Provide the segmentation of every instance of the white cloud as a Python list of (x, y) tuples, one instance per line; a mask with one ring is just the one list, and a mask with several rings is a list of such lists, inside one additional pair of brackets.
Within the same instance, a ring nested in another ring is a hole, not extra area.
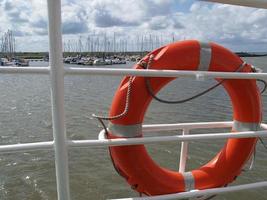
[[(62, 12), (63, 32), (66, 34), (77, 34), (81, 35), (85, 38), (89, 34), (102, 34), (106, 32), (108, 36), (112, 36), (115, 31), (118, 36), (131, 39), (147, 34), (157, 35), (167, 42), (171, 40), (174, 32), (176, 39), (193, 38), (204, 40), (212, 40), (227, 46), (235, 50), (241, 49), (250, 50), (246, 47), (253, 47), (255, 51), (258, 48), (267, 51), (267, 23), (267, 11), (262, 9), (243, 8), (236, 6), (213, 4), (202, 2), (196, 2), (192, 3), (190, 9), (182, 12), (175, 4), (186, 1), (182, 0), (99, 0), (81, 0), (77, 1), (71, 0), (63, 0)], [(39, 39), (43, 42), (46, 41), (47, 27), (47, 8), (46, 1), (32, 0), (27, 1), (15, 0), (4, 0), (0, 2), (0, 32), (6, 31), (2, 27), (13, 29), (22, 39), (26, 35), (29, 40), (30, 35), (34, 40)], [(47, 46), (39, 43), (40, 50), (46, 50)], [(32, 50), (26, 45), (20, 45), (21, 49)], [(63, 38), (73, 38), (73, 35), (67, 35)], [(23, 44), (23, 39), (20, 40)]]
[(236, 45), (240, 47), (240, 43), (246, 44), (247, 43), (252, 43), (265, 42), (266, 46), (267, 38), (267, 28), (266, 24), (267, 18), (267, 12), (266, 10), (241, 7), (225, 5), (214, 5), (209, 8), (205, 6), (202, 7), (200, 3), (196, 3), (191, 6), (191, 11), (184, 20), (186, 21), (186, 24), (191, 24), (185, 29), (193, 30), (188, 34), (194, 36), (194, 32), (197, 32), (199, 37), (205, 39), (209, 40), (213, 40), (232, 46)]

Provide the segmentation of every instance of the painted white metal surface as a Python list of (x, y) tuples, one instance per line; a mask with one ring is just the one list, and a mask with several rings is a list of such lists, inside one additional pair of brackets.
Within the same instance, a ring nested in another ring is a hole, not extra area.
[(203, 190), (194, 190), (192, 191), (179, 193), (166, 195), (153, 196), (149, 197), (141, 197), (127, 198), (113, 199), (109, 199), (112, 200), (167, 200), (180, 199), (184, 199), (205, 196), (209, 196), (219, 194), (234, 192), (244, 190), (254, 189), (258, 188), (267, 187), (267, 182), (265, 181), (261, 182), (247, 184), (235, 186), (231, 186), (220, 188), (215, 188)]
[(263, 8), (267, 9), (267, 0), (200, 0), (203, 1), (215, 2), (219, 3), (235, 5), (245, 6), (259, 8)]
[[(188, 141), (222, 139), (233, 138), (252, 137), (256, 137), (260, 136), (263, 137), (267, 137), (267, 131), (258, 131), (227, 133), (219, 133), (197, 134), (188, 135), (162, 136), (156, 136), (158, 137), (151, 136), (143, 138), (135, 138), (111, 139), (105, 139), (104, 129), (99, 134), (98, 140), (66, 140), (68, 147), (84, 147), (88, 148), (92, 146), (116, 146), (125, 145), (144, 144), (160, 142), (177, 141), (183, 142), (184, 141)], [(223, 128), (232, 127), (233, 122), (228, 121), (224, 122), (207, 122), (191, 123), (169, 124), (163, 124), (143, 125), (143, 133), (163, 131), (181, 130), (185, 129), (189, 132), (189, 131), (194, 129)], [(30, 151), (35, 149), (49, 149), (53, 148), (53, 140), (48, 142), (27, 143), (23, 144), (0, 145), (0, 153), (4, 153), (10, 151)], [(267, 129), (267, 124), (261, 124), (261, 128)]]
[[(63, 71), (65, 75), (92, 75), (115, 76), (133, 76), (156, 77), (192, 77), (198, 80), (202, 80), (208, 78), (212, 78), (235, 79), (260, 79), (267, 80), (267, 73), (256, 73), (224, 72), (214, 72), (196, 71), (174, 70), (149, 70), (137, 69), (139, 70), (134, 69), (112, 68), (78, 68), (66, 67)], [(8, 74), (19, 73), (31, 74), (35, 73), (40, 74), (49, 74), (49, 67), (0, 67), (0, 73)]]
[[(184, 135), (170, 136), (166, 136), (152, 137), (142, 138), (120, 139), (105, 139), (104, 134), (104, 129), (100, 133), (99, 140), (71, 140), (66, 143), (71, 147), (82, 147), (105, 146), (134, 145), (132, 144), (145, 144), (157, 142), (165, 142), (177, 140), (178, 141), (190, 141), (194, 140), (198, 141), (203, 140), (224, 139), (228, 138), (255, 137), (259, 136), (263, 137), (267, 137), (267, 131), (254, 131), (244, 132), (226, 133), (222, 133), (200, 134), (188, 135), (190, 130), (194, 129), (209, 128), (223, 128), (232, 126), (233, 122), (229, 121), (224, 122), (206, 122), (192, 123), (170, 124), (165, 124), (143, 125), (144, 132), (148, 132), (165, 131), (185, 129)], [(221, 193), (263, 187), (267, 187), (267, 182), (258, 182), (258, 183), (222, 188), (209, 189), (200, 191), (193, 191), (181, 193), (165, 195), (151, 197), (133, 198), (125, 198), (128, 200), (132, 199), (135, 200), (139, 200), (174, 199), (180, 199), (205, 195), (219, 194)], [(0, 153), (19, 151), (29, 151), (39, 149), (52, 149), (55, 142), (51, 141), (49, 142), (44, 142), (24, 144), (4, 145), (0, 146)], [(184, 171), (185, 163), (187, 154), (186, 149), (183, 154), (183, 160), (181, 165), (180, 163), (180, 172)], [(267, 124), (261, 124), (261, 128), (267, 128)], [(60, 191), (59, 189), (59, 193), (65, 193), (69, 191)]]
[[(159, 124), (143, 125), (142, 127), (142, 131), (145, 132), (166, 131), (171, 131), (187, 129), (189, 130), (198, 129), (218, 128), (223, 128), (232, 127), (233, 125), (233, 121), (222, 121), (220, 122), (203, 122), (185, 123), (167, 124)], [(265, 126), (265, 124), (262, 124), (262, 126)], [(267, 125), (266, 126), (267, 128)]]
[(137, 69), (139, 70), (133, 69), (123, 69), (109, 68), (111, 69), (103, 68), (65, 68), (65, 70), (66, 74), (87, 75), (85, 74), (96, 75), (121, 76), (131, 75), (132, 76), (136, 76), (159, 77), (191, 77), (202, 80), (206, 78), (214, 78), (237, 79), (263, 79), (267, 80), (267, 73), (256, 73), (224, 72), (214, 72), (196, 71), (174, 70), (153, 70)]
[(99, 146), (122, 146), (129, 145), (144, 144), (148, 144), (160, 142), (183, 141), (191, 141), (212, 140), (220, 139), (237, 138), (242, 138), (263, 137), (267, 137), (267, 131), (265, 130), (263, 131), (249, 131), (245, 132), (225, 133), (220, 133), (200, 134), (188, 135), (160, 136), (153, 137), (133, 138), (125, 138), (115, 139), (93, 140), (72, 140), (68, 141), (70, 147), (78, 147)]
[[(193, 129), (222, 128), (232, 127), (233, 122), (231, 121), (227, 121), (223, 122), (208, 122), (188, 123), (166, 124), (161, 124), (143, 125), (142, 129), (144, 133), (170, 131), (187, 129), (188, 131)], [(42, 150), (51, 150), (54, 146), (53, 147), (54, 143), (53, 141), (50, 141), (46, 142), (42, 142), (30, 143), (18, 144), (0, 145), (0, 153), (15, 152), (20, 151), (32, 151), (37, 149)], [(79, 146), (79, 142), (83, 147), (90, 147), (90, 143), (86, 146), (84, 146), (84, 142), (87, 142), (84, 140), (69, 140), (68, 143), (78, 143), (77, 145), (74, 145), (74, 147), (79, 147)], [(98, 140), (105, 140), (105, 134), (103, 130), (99, 133)], [(267, 125), (262, 123), (262, 127), (265, 127), (267, 130)], [(93, 144), (94, 145), (101, 146), (102, 141), (101, 143)]]
[(53, 147), (54, 143), (53, 141), (50, 141), (46, 142), (40, 142), (32, 143), (16, 144), (4, 145), (0, 145), (0, 153), (6, 153), (27, 151), (44, 150), (51, 150), (54, 146)]
[(267, 131), (267, 124), (261, 124), (261, 128), (266, 129)]
[(53, 131), (54, 142), (56, 171), (58, 200), (70, 200), (69, 183), (68, 156), (67, 142), (66, 136), (65, 123), (64, 100), (64, 70), (62, 54), (62, 43), (61, 20), (61, 0), (47, 0), (48, 6), (48, 13), (49, 45), (50, 71), (51, 83), (51, 99), (52, 109)]
[[(103, 137), (98, 140), (88, 140), (66, 141), (64, 118), (64, 108), (59, 108), (64, 104), (64, 75), (74, 74), (75, 75), (92, 75), (123, 76), (127, 75), (140, 76), (175, 77), (193, 77), (198, 80), (202, 80), (209, 77), (215, 78), (248, 79), (263, 79), (267, 80), (267, 74), (263, 73), (240, 73), (218, 72), (179, 71), (175, 70), (146, 70), (124, 69), (89, 68), (63, 68), (62, 58), (53, 63), (53, 58), (51, 58), (51, 67), (54, 66), (51, 70), (52, 91), (53, 103), (53, 113), (56, 117), (54, 118), (54, 134), (55, 140), (59, 141), (55, 145), (56, 157), (59, 160), (56, 160), (57, 172), (57, 177), (58, 195), (60, 200), (69, 198), (68, 167), (67, 146), (72, 147), (108, 146), (128, 145), (139, 144), (147, 144), (157, 142), (182, 141), (181, 160), (180, 158), (179, 169), (182, 173), (185, 169), (187, 155), (188, 141), (193, 140), (200, 140), (228, 138), (253, 137), (259, 136), (266, 137), (267, 135), (266, 131), (248, 132), (236, 133), (234, 134), (230, 133), (191, 135), (189, 137), (179, 136), (167, 136), (143, 138), (131, 139), (104, 140)], [(210, 122), (208, 123), (169, 124), (143, 125), (143, 131), (145, 132), (171, 130), (203, 128), (226, 127), (231, 127), (233, 122)], [(47, 144), (40, 144), (32, 143), (30, 144), (25, 144), (5, 145), (0, 148), (0, 152), (21, 151), (29, 151), (35, 149), (48, 149), (51, 147), (51, 143)], [(12, 68), (0, 67), (0, 73), (6, 73), (10, 74), (15, 73), (26, 73), (30, 74), (34, 73), (43, 74), (47, 74), (50, 72), (50, 68), (46, 67), (29, 67), (25, 68), (17, 67)], [(267, 128), (266, 124), (261, 126)], [(55, 132), (59, 131), (59, 135)], [(63, 109), (63, 112), (58, 110)]]
[[(188, 143), (186, 140), (185, 142), (181, 142), (180, 160), (179, 165), (179, 171), (180, 173), (184, 173), (185, 171), (187, 159), (188, 153)], [(183, 129), (183, 131), (182, 135), (185, 136), (183, 135), (187, 135), (189, 134), (189, 130), (187, 129)]]

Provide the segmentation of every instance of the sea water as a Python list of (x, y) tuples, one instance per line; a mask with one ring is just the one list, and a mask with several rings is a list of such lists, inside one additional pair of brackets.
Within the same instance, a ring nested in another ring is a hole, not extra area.
[[(0, 74), (0, 144), (9, 144), (33, 142), (52, 140), (52, 131), (49, 75), (25, 75), (14, 74), (10, 75)], [(50, 150), (43, 151), (39, 150), (30, 152), (21, 152), (0, 154), (0, 200), (52, 200), (57, 199), (54, 157), (54, 152)], [(66, 130), (68, 139), (96, 139), (99, 132), (102, 128), (98, 121), (91, 117), (93, 113), (100, 114), (107, 114), (115, 91), (122, 77), (94, 76), (65, 76), (65, 100)], [(126, 181), (117, 174), (113, 167), (106, 147), (90, 147), (86, 148), (69, 148), (70, 191), (72, 200), (94, 199), (98, 200), (123, 197), (138, 196), (138, 194), (131, 190)], [(223, 88), (219, 87), (204, 96), (183, 104), (169, 105), (153, 101), (148, 110), (145, 117), (145, 124), (170, 123), (220, 121), (232, 121), (232, 109), (230, 100)], [(216, 83), (211, 79), (198, 81), (188, 78), (178, 78), (162, 90), (158, 96), (165, 99), (174, 100), (189, 97)], [(190, 142), (187, 170), (197, 168), (212, 159), (223, 145), (225, 141), (212, 141)], [(155, 161), (160, 165), (174, 170), (178, 170), (180, 147), (179, 142), (169, 142), (146, 145), (148, 151)], [(258, 142), (254, 167), (251, 171), (243, 172), (232, 185), (267, 180), (267, 150)], [(267, 191), (263, 189), (244, 191), (216, 196), (216, 200), (233, 199), (252, 200), (250, 199), (267, 200)], [(245, 59), (249, 62), (267, 72), (267, 57)], [(263, 107), (264, 121), (266, 122), (266, 112), (267, 98), (266, 91), (263, 95)], [(130, 68), (134, 63), (129, 63), (125, 65), (114, 65), (110, 67), (123, 68)], [(48, 66), (45, 62), (32, 62), (30, 66)], [(150, 135), (167, 135), (177, 134), (177, 132), (166, 132), (162, 133), (150, 133)], [(200, 133), (205, 133), (209, 130), (204, 130)], [(80, 67), (75, 65), (71, 67)]]

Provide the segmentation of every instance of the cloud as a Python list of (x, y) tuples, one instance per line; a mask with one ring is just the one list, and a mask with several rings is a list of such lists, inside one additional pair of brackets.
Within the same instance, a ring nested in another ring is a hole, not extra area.
[(175, 17), (168, 15), (166, 16), (158, 16), (151, 18), (151, 19), (147, 24), (148, 28), (152, 30), (158, 30), (177, 29), (183, 29), (184, 27)]
[(2, 2), (4, 6), (4, 8), (6, 11), (14, 9), (13, 8), (12, 3), (9, 1), (4, 1)]
[(68, 22), (63, 22), (63, 34), (73, 34), (84, 33), (88, 32), (88, 28), (85, 23), (79, 22), (70, 22), (66, 21)]
[(37, 20), (35, 20), (30, 23), (32, 27), (36, 28), (47, 29), (47, 20), (43, 19), (45, 18), (40, 18)]
[(200, 3), (194, 3), (191, 7), (191, 12), (187, 16), (183, 16), (184, 25), (189, 24), (185, 27), (189, 31), (189, 35), (194, 35), (196, 32), (201, 38), (209, 40), (217, 40), (225, 43), (231, 41), (233, 44), (235, 40), (237, 42), (253, 41), (255, 42), (267, 39), (267, 26), (266, 28), (267, 11), (259, 9), (247, 8), (234, 6), (224, 5), (214, 5), (210, 7), (204, 6)]
[(88, 15), (87, 17), (86, 7), (82, 6), (84, 5), (79, 5), (71, 3), (69, 4), (67, 4), (63, 5), (62, 12), (62, 24), (63, 34), (72, 34), (85, 33), (89, 31), (88, 24), (87, 26), (88, 20)]
[(148, 27), (152, 30), (160, 30), (165, 29), (169, 27), (169, 23), (164, 21), (161, 21), (157, 19), (153, 19), (149, 22)]
[(35, 52), (46, 51), (48, 50), (48, 40), (47, 36), (38, 36), (34, 35), (36, 36), (28, 36), (20, 37), (16, 38), (16, 50), (19, 51), (25, 52), (26, 51), (31, 51)]
[(30, 36), (29, 35), (29, 34), (25, 32), (18, 30), (12, 30), (13, 36), (18, 37)]
[(2, 7), (5, 13), (7, 18), (8, 18), (11, 23), (16, 24), (24, 23), (28, 22), (29, 12), (28, 13), (29, 8), (29, 4), (22, 3), (18, 4), (17, 0), (14, 1), (8, 0), (2, 2)]
[(94, 21), (96, 26), (99, 27), (107, 27), (120, 26), (124, 27), (131, 26), (138, 26), (140, 23), (133, 21), (125, 21), (115, 16), (112, 16), (112, 15), (110, 11), (104, 8), (102, 8), (100, 9), (95, 11), (94, 14)]
[[(170, 42), (173, 34), (176, 40), (183, 39), (189, 39), (210, 40), (218, 42), (234, 49), (252, 47), (256, 49), (260, 47), (267, 50), (266, 44), (267, 40), (267, 28), (266, 24), (267, 14), (267, 10), (226, 5), (214, 4), (189, 0), (129, 0), (125, 1), (119, 0), (81, 0), (77, 1), (73, 0), (63, 0), (62, 5), (62, 28), (66, 38), (71, 38), (77, 34), (82, 35), (85, 39), (89, 35), (102, 35), (107, 34), (108, 37), (112, 37), (115, 31), (118, 41), (129, 37), (129, 44), (135, 43), (137, 37), (141, 38), (144, 35), (150, 34), (155, 36), (164, 42)], [(15, 30), (17, 36), (22, 38), (28, 36), (32, 36), (39, 39), (47, 35), (47, 8), (46, 1), (40, 1), (32, 0), (28, 1), (14, 0), (0, 0), (0, 31), (3, 32), (9, 29)], [(37, 45), (42, 46), (39, 42)]]
[(174, 7), (175, 3), (175, 1), (171, 0), (142, 0), (144, 1), (140, 1), (140, 9), (142, 9), (147, 17), (159, 16), (163, 16), (168, 15), (173, 12), (172, 9)]

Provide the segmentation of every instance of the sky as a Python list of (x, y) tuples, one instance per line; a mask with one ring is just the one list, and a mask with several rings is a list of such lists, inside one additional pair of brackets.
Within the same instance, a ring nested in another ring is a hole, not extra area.
[[(262, 51), (267, 52), (267, 10), (218, 4), (189, 0), (62, 0), (62, 28), (65, 47), (80, 40), (84, 49), (89, 36), (93, 42), (98, 36), (102, 41), (104, 37), (109, 38), (111, 43), (116, 34), (116, 41), (124, 40), (128, 42), (128, 50), (139, 48), (138, 44), (142, 38), (149, 43), (149, 36), (155, 39), (153, 48), (169, 42), (188, 39), (197, 39), (203, 41), (214, 41), (234, 51)], [(46, 0), (0, 0), (0, 36), (4, 34), (8, 29), (12, 30), (16, 38), (16, 47), (17, 51), (48, 51), (47, 8)]]

